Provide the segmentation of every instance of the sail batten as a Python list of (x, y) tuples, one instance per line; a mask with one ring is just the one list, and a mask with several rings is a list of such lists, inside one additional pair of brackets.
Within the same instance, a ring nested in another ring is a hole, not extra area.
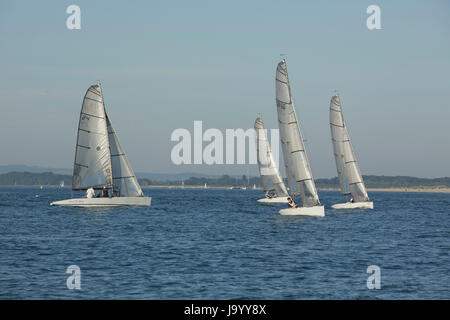
[(260, 172), (262, 183), (263, 189), (266, 191), (273, 191), (277, 197), (284, 197), (288, 195), (286, 187), (281, 177), (276, 163), (271, 150), (270, 145), (268, 141), (266, 131), (264, 128), (264, 124), (261, 117), (258, 117), (255, 121), (254, 127), (256, 132), (257, 145), (257, 154), (258, 164)]
[(354, 201), (357, 202), (362, 202), (369, 201), (369, 199), (354, 153), (349, 137), (343, 116), (340, 100), (338, 94), (332, 97), (330, 104), (330, 124), (333, 148), (338, 175), (339, 182), (342, 194), (345, 195), (351, 194)]
[(296, 195), (300, 195), (303, 207), (310, 207), (320, 205), (320, 203), (306, 153), (298, 121), (293, 102), (286, 65), (284, 60), (278, 64), (276, 74), (276, 99), (281, 143), (290, 193), (292, 196)]

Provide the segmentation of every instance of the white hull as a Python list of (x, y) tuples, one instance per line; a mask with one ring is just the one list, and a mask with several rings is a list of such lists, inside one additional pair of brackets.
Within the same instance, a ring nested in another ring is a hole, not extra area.
[(258, 199), (257, 201), (261, 203), (287, 203), (287, 197), (274, 197), (272, 198), (266, 198)]
[(151, 201), (151, 197), (114, 197), (110, 198), (77, 198), (53, 202), (49, 205), (54, 206), (64, 206), (87, 207), (103, 207), (126, 206), (150, 206)]
[(331, 206), (334, 209), (373, 209), (373, 202), (356, 202), (350, 203), (352, 202), (346, 202), (348, 203), (343, 203), (335, 204)]
[(324, 217), (325, 215), (324, 210), (324, 206), (316, 206), (312, 207), (307, 207), (289, 208), (280, 210), (279, 213), (282, 215), (298, 215), (309, 216)]

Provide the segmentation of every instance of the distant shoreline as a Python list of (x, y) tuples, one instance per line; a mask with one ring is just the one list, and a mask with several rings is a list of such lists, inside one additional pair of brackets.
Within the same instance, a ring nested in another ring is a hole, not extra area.
[[(400, 188), (394, 187), (392, 188), (367, 188), (367, 192), (399, 192), (422, 193), (450, 193), (450, 188), (448, 187), (439, 188), (433, 187), (428, 188), (424, 187)], [(169, 189), (221, 189), (228, 190), (226, 189), (239, 190), (244, 190), (246, 189), (239, 189), (239, 187), (225, 186), (207, 186), (207, 188), (204, 188), (204, 186), (194, 185), (186, 185), (183, 187), (179, 185), (146, 185), (140, 187), (143, 189), (156, 189), (158, 188)], [(42, 186), (38, 184), (39, 185), (0, 185), (0, 187), (4, 188), (9, 187), (36, 187), (40, 188)], [(317, 188), (317, 190), (322, 191), (334, 191), (338, 192), (341, 189), (335, 188)], [(45, 190), (46, 187), (59, 188), (70, 188), (70, 186), (62, 187), (58, 185), (42, 185)], [(246, 187), (247, 190), (258, 190), (262, 191), (263, 189), (259, 187), (255, 189), (252, 187)]]
[[(421, 187), (423, 188), (399, 188), (395, 187), (393, 188), (366, 188), (368, 192), (411, 192), (432, 193), (450, 193), (450, 188), (444, 187), (446, 188), (432, 188), (434, 187), (427, 188)], [(341, 189), (335, 188), (318, 188), (318, 190), (325, 191), (338, 191)]]
[[(433, 188), (428, 188), (367, 188), (367, 192), (411, 192), (432, 193), (450, 193), (450, 188)], [(183, 186), (163, 185), (150, 185), (146, 186), (142, 186), (142, 188), (157, 188), (178, 189), (183, 189)], [(207, 189), (231, 189), (231, 186), (208, 186)], [(335, 191), (337, 192), (341, 189), (335, 188), (316, 188), (320, 191)], [(205, 189), (204, 186), (191, 186), (185, 185), (184, 188), (187, 189)], [(262, 191), (261, 187), (254, 189)], [(246, 189), (255, 190), (252, 188), (248, 188)]]

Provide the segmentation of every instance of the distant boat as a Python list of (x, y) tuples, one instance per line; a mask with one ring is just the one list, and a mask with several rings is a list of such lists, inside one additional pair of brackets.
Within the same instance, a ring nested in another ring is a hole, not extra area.
[(254, 184), (253, 187), (254, 191), (256, 188), (256, 184)]
[(65, 180), (61, 181), (60, 186), (62, 188), (63, 188), (65, 184), (64, 185), (64, 181)]
[(204, 189), (205, 189), (209, 188), (207, 187), (207, 183), (204, 184)]
[[(266, 195), (266, 197), (258, 200), (257, 201), (261, 203), (287, 203), (287, 199), (288, 193), (285, 185), (281, 177), (276, 163), (273, 156), (267, 137), (262, 118), (258, 117), (255, 121), (254, 126), (256, 133), (256, 137), (257, 141), (256, 145), (257, 151), (257, 159), (262, 185)], [(253, 189), (256, 189), (256, 185), (254, 185)]]
[(184, 188), (185, 187), (184, 182), (185, 181), (182, 181), (181, 188)]
[(241, 187), (237, 186), (235, 187), (231, 187), (228, 189), (239, 190), (245, 190), (248, 188), (244, 186)]
[(105, 109), (101, 84), (90, 86), (84, 97), (79, 121), (73, 175), (72, 190), (86, 190), (92, 186), (95, 190), (106, 186), (112, 197), (80, 198), (52, 202), (51, 205), (60, 206), (80, 206), (84, 207), (113, 206), (150, 206), (151, 198), (145, 197), (133, 171), (129, 163), (126, 155), (120, 144), (116, 133), (113, 128)]
[(351, 195), (352, 199), (349, 202), (332, 205), (333, 209), (349, 209), (353, 208), (366, 209), (373, 209), (373, 202), (370, 201), (357, 163), (344, 120), (339, 95), (334, 95), (330, 102), (330, 119), (331, 135), (337, 171), (342, 195)]
[(293, 197), (299, 195), (303, 206), (295, 208), (280, 209), (279, 213), (283, 215), (296, 215), (319, 216), (324, 216), (324, 207), (320, 203), (318, 195), (311, 171), (299, 126), (293, 102), (285, 59), (278, 64), (276, 74), (276, 98), (280, 138), (286, 170), (289, 187), (290, 196)]

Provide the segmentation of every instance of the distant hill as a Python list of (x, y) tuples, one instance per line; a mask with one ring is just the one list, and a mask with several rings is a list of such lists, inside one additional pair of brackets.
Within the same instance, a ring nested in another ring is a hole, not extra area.
[[(198, 175), (189, 177), (189, 172), (181, 175), (168, 175), (169, 179), (164, 179), (165, 175), (154, 175), (148, 174), (147, 177), (137, 174), (139, 182), (142, 186), (157, 185), (181, 185), (182, 180), (186, 186), (201, 186), (206, 183), (209, 186), (244, 186), (251, 187), (255, 185), (260, 188), (262, 180), (258, 177), (248, 177), (244, 175), (239, 177), (226, 175), (203, 177)], [(450, 177), (436, 178), (432, 179), (403, 176), (379, 176), (370, 175), (363, 176), (365, 183), (368, 188), (409, 188), (432, 187), (450, 187)], [(66, 186), (70, 186), (72, 182), (72, 175), (49, 172), (14, 172), (0, 174), (0, 185), (59, 185), (63, 180)], [(328, 179), (319, 179), (315, 180), (317, 188), (339, 188), (337, 176), (336, 177)]]
[[(371, 188), (409, 188), (432, 187), (450, 187), (450, 177), (436, 178), (421, 178), (405, 176), (386, 176), (364, 175), (363, 177), (366, 187)], [(339, 188), (339, 183), (337, 177), (329, 179), (319, 179), (315, 180), (317, 188)]]
[(10, 172), (8, 173), (0, 174), (0, 185), (59, 185), (63, 181), (66, 186), (72, 184), (72, 176), (70, 175), (57, 174), (50, 172), (37, 173), (33, 172)]
[[(6, 173), (17, 172), (40, 173), (46, 173), (51, 172), (57, 174), (72, 175), (73, 169), (65, 168), (55, 168), (36, 166), (31, 166), (19, 164), (20, 165), (0, 165), (0, 174)], [(202, 178), (200, 177), (214, 178), (218, 178), (222, 175), (206, 175), (202, 173), (190, 172), (172, 174), (168, 173), (155, 173), (139, 172), (135, 172), (137, 177), (152, 180), (166, 181), (167, 180), (184, 180), (193, 177)]]
[(0, 174), (4, 173), (17, 172), (24, 172), (37, 173), (52, 172), (56, 174), (59, 174), (72, 175), (72, 173), (73, 169), (63, 168), (53, 168), (37, 166), (32, 166), (24, 165), (18, 164), (20, 165), (0, 165)]

